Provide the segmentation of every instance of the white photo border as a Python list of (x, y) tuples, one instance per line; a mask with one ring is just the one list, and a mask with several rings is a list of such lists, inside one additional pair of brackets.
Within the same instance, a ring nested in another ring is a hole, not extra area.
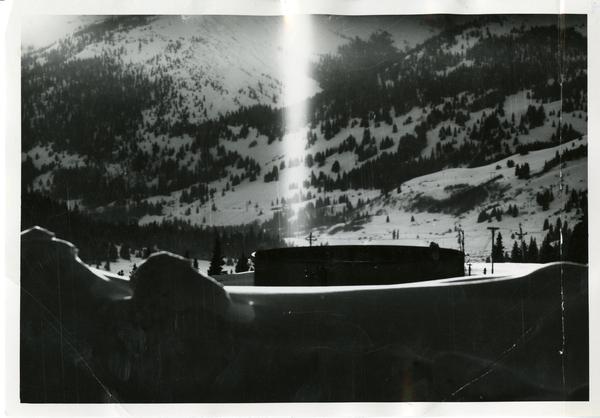
[(600, 171), (595, 164), (600, 162), (600, 146), (595, 145), (594, 138), (599, 129), (600, 91), (599, 45), (600, 41), (600, 0), (561, 0), (557, 1), (539, 0), (421, 0), (398, 1), (338, 0), (174, 0), (96, 1), (86, 0), (8, 0), (0, 2), (0, 12), (5, 31), (5, 47), (0, 62), (0, 92), (0, 127), (3, 144), (0, 148), (0, 158), (6, 165), (0, 185), (0, 234), (4, 239), (4, 247), (0, 256), (0, 269), (4, 279), (1, 296), (6, 303), (5, 316), (0, 325), (0, 331), (6, 331), (4, 387), (0, 396), (5, 397), (5, 411), (9, 415), (64, 416), (116, 415), (121, 416), (249, 416), (276, 416), (287, 415), (314, 416), (388, 416), (392, 415), (443, 416), (479, 416), (483, 415), (524, 416), (600, 416), (600, 361), (591, 353), (600, 353), (600, 335), (590, 331), (600, 329), (600, 262), (592, 256), (600, 253), (600, 241), (589, 240), (589, 255), (590, 402), (584, 402), (381, 403), (305, 403), (257, 404), (19, 404), (19, 301), (20, 163), (21, 159), (20, 134), (20, 47), (21, 21), (31, 14), (72, 15), (155, 14), (281, 15), (285, 13), (354, 15), (449, 14), (557, 14), (564, 13), (587, 14), (588, 44), (588, 116), (588, 176), (589, 232), (600, 232), (600, 184), (592, 181)]

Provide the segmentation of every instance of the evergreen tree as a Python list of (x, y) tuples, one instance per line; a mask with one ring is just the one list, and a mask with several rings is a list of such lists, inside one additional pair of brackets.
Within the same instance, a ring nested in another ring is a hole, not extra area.
[(554, 228), (552, 224), (550, 224), (548, 230), (548, 234), (550, 242), (551, 241), (555, 240), (555, 233)]
[(117, 248), (113, 243), (109, 243), (108, 246), (108, 260), (112, 261), (116, 261), (118, 257), (118, 253)]
[(537, 243), (535, 238), (531, 237), (530, 242), (528, 248), (528, 255), (527, 257), (529, 262), (536, 263), (539, 261), (539, 253)]
[(335, 160), (333, 164), (331, 170), (334, 173), (339, 173), (340, 169), (340, 166), (339, 161)]
[(210, 265), (208, 271), (208, 275), (210, 276), (219, 275), (223, 273), (222, 268), (224, 264), (222, 252), (220, 238), (217, 232), (215, 235), (215, 241), (211, 260)]
[(123, 243), (120, 248), (119, 253), (119, 257), (126, 260), (130, 260), (130, 249), (128, 245), (124, 243)]
[(548, 230), (550, 226), (549, 223), (548, 219), (547, 218), (544, 220), (543, 229), (544, 231)]
[(500, 209), (496, 208), (494, 208), (493, 213), (494, 211), (494, 216), (495, 216), (497, 221), (500, 222), (502, 219), (502, 211)]
[(575, 226), (568, 240), (568, 246), (565, 252), (565, 258), (566, 260), (584, 264), (588, 264), (588, 254), (589, 250), (588, 245), (588, 223), (587, 216), (584, 214), (583, 220)]
[(486, 211), (484, 210), (479, 213), (477, 221), (478, 223), (485, 222), (488, 220), (488, 215)]
[(589, 248), (588, 239), (589, 241), (588, 232), (589, 228), (588, 221), (588, 215), (587, 192), (582, 192), (579, 198), (580, 200), (578, 204), (582, 211), (583, 215), (580, 222), (576, 224), (572, 231), (569, 233), (568, 246), (564, 252), (566, 260), (584, 264), (589, 263)]
[(520, 250), (521, 256), (521, 261), (524, 262), (529, 262), (528, 255), (528, 248), (526, 242), (523, 240), (521, 243), (521, 252)]
[(545, 237), (541, 245), (539, 252), (539, 261), (542, 263), (546, 263), (556, 261), (557, 257), (556, 256), (554, 247), (551, 244), (551, 233), (549, 232)]
[(504, 247), (502, 238), (502, 234), (499, 232), (496, 238), (496, 242), (493, 246), (492, 250), (492, 254), (494, 262), (504, 262)]
[(549, 209), (549, 205), (554, 199), (554, 197), (552, 193), (549, 189), (546, 189), (542, 192), (538, 192), (536, 195), (536, 202), (541, 206), (543, 210), (547, 210)]
[(248, 259), (245, 254), (243, 251), (237, 262), (235, 267), (235, 271), (236, 273), (248, 271), (249, 270)]
[(513, 262), (518, 263), (523, 262), (521, 249), (516, 240), (513, 243), (513, 247), (510, 256), (510, 260)]

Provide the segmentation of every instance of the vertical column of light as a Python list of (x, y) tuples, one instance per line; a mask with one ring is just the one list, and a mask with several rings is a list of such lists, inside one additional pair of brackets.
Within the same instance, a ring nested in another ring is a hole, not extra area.
[[(296, 13), (298, 1), (292, 0), (282, 0), (283, 13), (283, 37), (282, 60), (283, 102), (285, 106), (285, 134), (283, 144), (286, 168), (280, 175), (280, 194), (288, 199), (296, 193), (300, 194), (308, 192), (302, 189), (302, 184), (309, 174), (303, 161), (306, 153), (308, 119), (308, 104), (307, 99), (312, 90), (311, 81), (309, 77), (312, 51), (311, 16)], [(288, 163), (296, 161), (300, 163), (294, 166)], [(303, 225), (297, 225), (298, 230), (303, 230)], [(289, 189), (293, 183), (297, 188)]]

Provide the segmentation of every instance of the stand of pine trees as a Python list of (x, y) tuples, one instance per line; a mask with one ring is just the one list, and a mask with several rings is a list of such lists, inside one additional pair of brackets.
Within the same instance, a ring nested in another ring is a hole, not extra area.
[[(219, 236), (223, 257), (236, 257), (243, 251), (252, 251), (269, 248), (285, 247), (286, 243), (280, 237), (277, 225), (270, 223), (210, 228), (191, 225), (182, 221), (165, 222), (161, 224), (152, 223), (147, 225), (121, 222), (115, 223), (94, 218), (74, 208), (69, 209), (66, 204), (38, 194), (27, 193), (22, 195), (21, 210), (21, 230), (37, 225), (45, 228), (55, 233), (57, 237), (71, 242), (78, 247), (80, 256), (84, 262), (94, 266), (103, 264), (107, 261), (114, 262), (118, 256), (126, 259), (132, 252), (146, 258), (158, 249), (183, 255), (187, 252), (190, 258), (209, 259), (212, 253), (215, 237)], [(120, 256), (116, 244), (120, 245)]]
[(225, 263), (222, 252), (220, 239), (218, 233), (216, 233), (212, 256), (209, 268), (207, 274), (211, 276), (219, 275), (223, 273), (223, 266)]
[(539, 262), (539, 252), (537, 242), (535, 238), (531, 237), (528, 245), (525, 240), (524, 240), (519, 243), (517, 240), (513, 241), (513, 246), (510, 255), (509, 259), (505, 260), (508, 261), (518, 263), (535, 263)]
[(558, 261), (570, 261), (582, 263), (588, 263), (588, 250), (587, 241), (588, 237), (587, 226), (587, 215), (579, 222), (572, 231), (567, 222), (563, 222), (559, 217), (553, 225), (546, 221), (544, 228), (547, 232), (538, 249), (538, 244), (535, 238), (531, 237), (528, 245), (524, 240), (520, 242), (514, 239), (510, 253), (505, 253), (505, 249), (503, 243), (501, 233), (498, 234), (492, 250), (493, 257), (495, 262), (538, 263), (546, 263)]

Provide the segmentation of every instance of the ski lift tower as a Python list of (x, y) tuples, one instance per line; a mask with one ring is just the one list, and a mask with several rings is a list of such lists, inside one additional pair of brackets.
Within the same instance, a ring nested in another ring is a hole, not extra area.
[(519, 232), (514, 235), (516, 235), (518, 236), (520, 241), (522, 242), (524, 241), (523, 238), (525, 235), (528, 235), (528, 232), (523, 232), (522, 225), (523, 224), (519, 223)]

